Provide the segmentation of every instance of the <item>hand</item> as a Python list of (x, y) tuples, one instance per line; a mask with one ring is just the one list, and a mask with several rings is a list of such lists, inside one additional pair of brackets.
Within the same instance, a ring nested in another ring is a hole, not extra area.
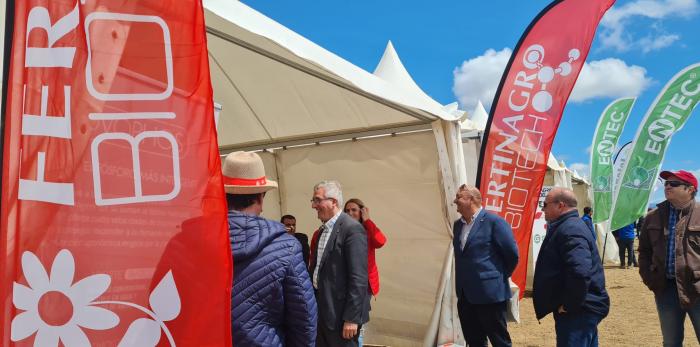
[(350, 322), (344, 322), (342, 333), (342, 337), (345, 339), (349, 340), (353, 338), (357, 335), (358, 331), (358, 324)]
[(369, 211), (367, 207), (363, 207), (361, 210), (361, 220), (363, 221), (370, 220)]
[(564, 309), (563, 305), (560, 305), (558, 309), (558, 313), (562, 314), (568, 312)]

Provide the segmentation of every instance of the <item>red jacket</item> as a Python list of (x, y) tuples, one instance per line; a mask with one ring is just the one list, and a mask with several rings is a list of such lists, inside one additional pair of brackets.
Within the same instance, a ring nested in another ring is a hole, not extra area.
[[(376, 224), (369, 219), (362, 223), (367, 233), (368, 255), (368, 273), (369, 287), (373, 295), (377, 295), (379, 291), (379, 274), (375, 258), (375, 250), (382, 247), (386, 242), (386, 237), (376, 225)], [(313, 233), (310, 248), (309, 264), (315, 264), (319, 234), (318, 229)], [(308, 270), (312, 273), (313, 269)]]

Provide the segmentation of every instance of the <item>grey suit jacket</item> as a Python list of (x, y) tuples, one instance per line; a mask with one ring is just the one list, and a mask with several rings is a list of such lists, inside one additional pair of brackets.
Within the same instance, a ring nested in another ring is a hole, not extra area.
[(319, 313), (319, 324), (323, 324), (330, 330), (340, 330), (345, 321), (360, 324), (366, 323), (369, 318), (369, 312), (368, 271), (367, 266), (368, 256), (367, 239), (366, 232), (361, 224), (342, 212), (333, 228), (332, 233), (324, 250), (323, 256), (318, 261), (319, 268), (317, 298)]

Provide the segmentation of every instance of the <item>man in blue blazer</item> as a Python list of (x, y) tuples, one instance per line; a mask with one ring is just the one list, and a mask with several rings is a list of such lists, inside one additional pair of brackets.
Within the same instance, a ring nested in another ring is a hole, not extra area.
[(502, 218), (494, 214), (486, 212), (481, 205), (481, 195), (478, 189), (472, 186), (463, 185), (459, 188), (454, 201), (462, 218), (455, 221), (453, 230), (454, 236), (453, 241), (455, 256), (456, 284), (456, 294), (458, 298), (458, 312), (467, 346), (487, 347), (487, 337), (493, 347), (511, 346), (511, 340), (507, 330), (506, 317), (507, 305), (511, 295), (509, 279), (518, 262), (518, 249), (510, 225)]

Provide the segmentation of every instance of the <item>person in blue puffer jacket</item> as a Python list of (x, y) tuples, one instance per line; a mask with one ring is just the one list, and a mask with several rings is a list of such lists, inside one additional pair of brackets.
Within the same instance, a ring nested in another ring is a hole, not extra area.
[[(619, 253), (620, 264), (620, 268), (628, 268), (632, 266), (638, 267), (637, 261), (635, 257), (634, 250), (635, 229), (635, 225), (636, 224), (632, 223), (624, 227), (613, 231), (612, 233), (616, 240), (618, 245)], [(625, 255), (627, 255), (627, 261), (625, 266)]]
[(231, 313), (233, 345), (237, 347), (260, 346), (314, 346), (316, 338), (317, 308), (313, 290), (302, 254), (300, 243), (287, 232), (281, 223), (260, 217), (265, 192), (278, 186), (276, 182), (266, 179), (262, 160), (256, 153), (234, 152), (226, 157), (223, 164), (224, 186), (227, 194), (229, 235), (234, 263), (234, 272)]

